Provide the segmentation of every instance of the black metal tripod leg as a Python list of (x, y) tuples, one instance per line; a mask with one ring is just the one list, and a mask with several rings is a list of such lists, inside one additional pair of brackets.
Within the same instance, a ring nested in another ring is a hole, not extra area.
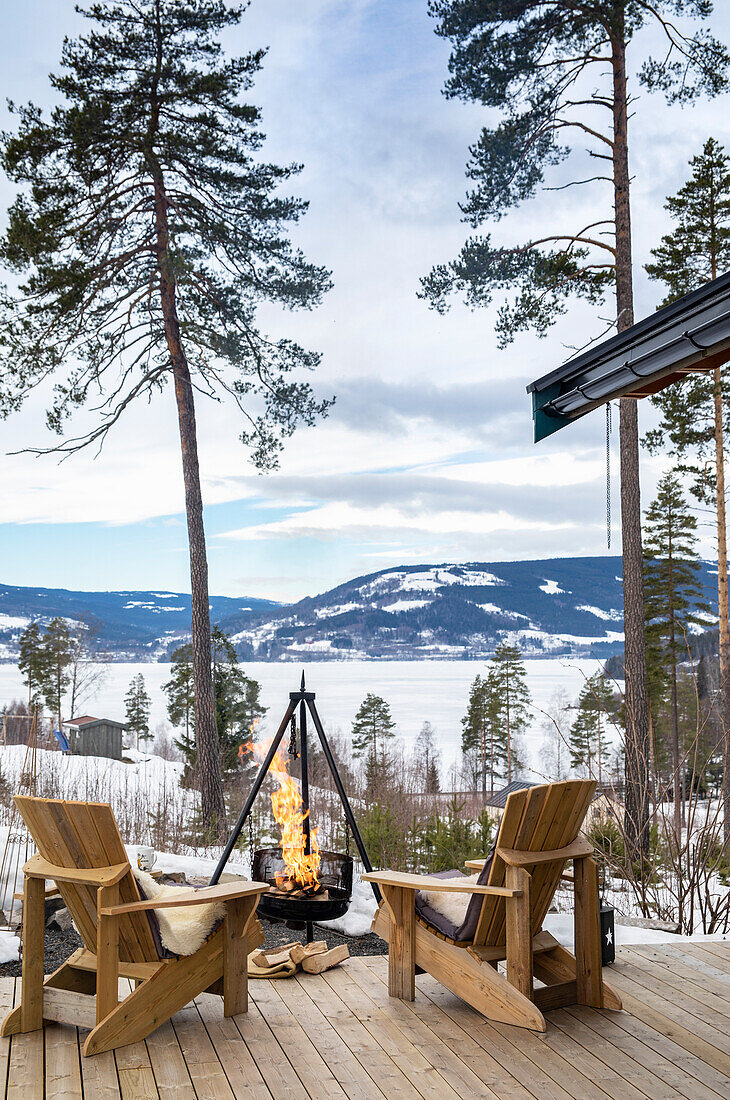
[[(373, 871), (372, 865), (363, 841), (347, 795), (338, 770), (327, 738), (313, 699), (306, 699), (324, 753), (350, 828), (363, 864), (367, 872)], [(377, 884), (371, 883), (376, 900), (381, 902), (381, 893)]]
[(296, 709), (298, 699), (290, 699), (289, 706), (256, 777), (236, 824), (210, 880), (209, 885), (217, 884), (239, 836), (277, 751), (292, 715)]

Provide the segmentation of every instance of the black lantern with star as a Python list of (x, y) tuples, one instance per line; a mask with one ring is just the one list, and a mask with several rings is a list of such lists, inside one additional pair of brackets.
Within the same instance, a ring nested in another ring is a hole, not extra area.
[(615, 960), (615, 941), (614, 908), (606, 903), (601, 897), (600, 912), (601, 944), (602, 962), (603, 966), (613, 964)]

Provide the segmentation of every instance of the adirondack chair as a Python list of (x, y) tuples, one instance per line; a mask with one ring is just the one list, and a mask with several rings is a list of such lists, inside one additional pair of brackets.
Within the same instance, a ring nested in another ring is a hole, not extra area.
[[(266, 884), (246, 881), (197, 890), (180, 887), (173, 899), (143, 900), (129, 862), (110, 805), (17, 796), (14, 800), (39, 850), (24, 866), (22, 983), (21, 1002), (3, 1021), (2, 1036), (41, 1029), (44, 1019), (65, 1022), (91, 1028), (82, 1051), (87, 1056), (142, 1040), (203, 990), (223, 995), (225, 1016), (247, 1011), (247, 954), (264, 940), (254, 911)], [(226, 902), (226, 916), (194, 955), (183, 957), (166, 956), (158, 937), (155, 909), (194, 905), (213, 901)], [(62, 897), (85, 944), (43, 982), (45, 897), (58, 892)], [(118, 995), (119, 977), (133, 979), (136, 988), (120, 1003)], [(56, 888), (46, 893), (45, 880), (54, 880)]]
[[(389, 996), (414, 1000), (416, 967), (421, 968), (490, 1019), (543, 1032), (547, 1029), (543, 1011), (575, 1003), (620, 1010), (622, 1002), (602, 979), (597, 868), (591, 843), (578, 835), (596, 786), (594, 781), (569, 781), (532, 787), (509, 794), (491, 858), (467, 862), (467, 869), (481, 872), (476, 884), (457, 872), (446, 878), (377, 871), (362, 877), (379, 885), (384, 895), (371, 929), (389, 943)], [(575, 956), (541, 927), (568, 860), (574, 861), (575, 921)], [(457, 929), (416, 897), (419, 890), (456, 892), (472, 894), (463, 924)], [(497, 963), (506, 959), (506, 976), (499, 972)], [(533, 978), (545, 984), (535, 989)]]

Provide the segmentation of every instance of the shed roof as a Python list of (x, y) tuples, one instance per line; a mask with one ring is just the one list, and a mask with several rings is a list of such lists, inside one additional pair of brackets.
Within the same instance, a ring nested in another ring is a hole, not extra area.
[(596, 408), (618, 397), (638, 398), (650, 395), (694, 372), (707, 372), (730, 360), (730, 271), (578, 356), (527, 385), (532, 396), (535, 443)]
[(88, 716), (80, 716), (82, 717), (73, 718), (64, 723), (66, 726), (76, 728), (86, 728), (92, 725), (101, 724), (112, 726), (125, 730), (128, 728), (126, 724), (107, 718), (99, 718)]
[(486, 801), (487, 805), (498, 808), (505, 808), (508, 795), (514, 792), (527, 789), (539, 785), (534, 782), (529, 781), (515, 780), (508, 784), (506, 787), (490, 796)]

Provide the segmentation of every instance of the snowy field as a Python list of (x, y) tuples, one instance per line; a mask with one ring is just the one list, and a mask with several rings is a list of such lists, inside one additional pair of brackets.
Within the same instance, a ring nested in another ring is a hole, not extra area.
[[(437, 732), (445, 772), (460, 754), (461, 720), (466, 711), (470, 685), (477, 674), (486, 672), (486, 661), (359, 661), (314, 663), (305, 667), (307, 686), (316, 693), (317, 705), (326, 730), (348, 733), (357, 710), (368, 691), (381, 696), (389, 702), (399, 735), (408, 746), (415, 740), (424, 721), (429, 720)], [(556, 689), (562, 687), (575, 700), (586, 678), (600, 667), (600, 661), (584, 659), (552, 658), (525, 661), (528, 683), (536, 709), (532, 727), (525, 739), (529, 762), (536, 763), (543, 735), (540, 729), (542, 717), (537, 708), (545, 708)], [(124, 698), (132, 676), (141, 671), (152, 699), (151, 728), (166, 720), (166, 701), (160, 686), (170, 677), (170, 664), (112, 663), (96, 695), (84, 703), (84, 712), (124, 721)], [(260, 734), (274, 731), (288, 703), (288, 693), (299, 686), (302, 668), (294, 663), (251, 662), (244, 665), (246, 673), (261, 683), (263, 704), (269, 708)], [(17, 666), (0, 664), (0, 705), (16, 698), (24, 698), (25, 690)]]

